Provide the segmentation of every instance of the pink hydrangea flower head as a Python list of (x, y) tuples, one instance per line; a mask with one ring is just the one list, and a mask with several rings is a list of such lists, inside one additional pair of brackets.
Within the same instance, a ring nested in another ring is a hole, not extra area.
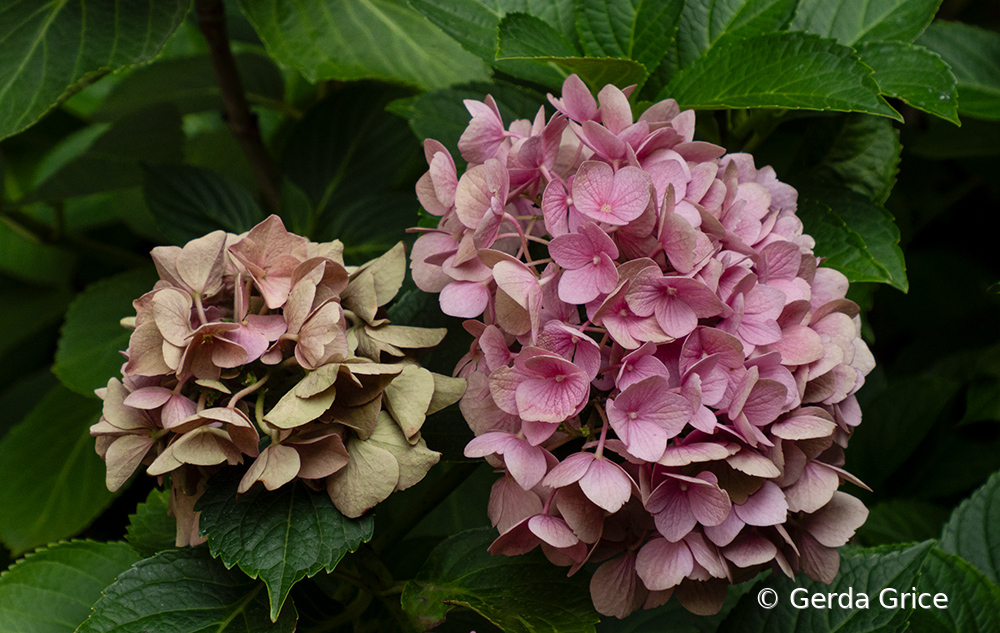
[[(588, 561), (600, 562), (591, 580), (591, 598), (600, 613), (618, 617), (674, 599), (696, 614), (710, 614), (721, 608), (728, 584), (766, 570), (830, 581), (838, 568), (838, 552), (868, 514), (861, 503), (839, 489), (843, 482), (864, 485), (842, 468), (844, 449), (862, 416), (854, 395), (875, 362), (860, 335), (859, 308), (846, 298), (847, 279), (823, 265), (795, 214), (797, 194), (768, 167), (757, 168), (752, 157), (695, 139), (695, 115), (668, 99), (638, 112), (628, 90), (606, 85), (594, 96), (579, 77), (569, 76), (560, 96), (548, 96), (557, 113), (511, 124), (506, 130), (492, 101), (466, 103), (473, 118), (458, 147), (471, 166), (457, 180), (454, 211), (448, 208), (452, 164), (437, 144), (427, 144), (430, 169), (417, 188), (428, 212), (442, 216), (436, 231), (419, 237), (413, 276), (422, 289), (437, 293), (446, 312), (477, 320), (466, 325), (476, 340), (456, 369), (471, 385), (460, 406), (475, 435), (465, 455), (486, 458), (502, 472), (490, 498), (490, 517), (501, 533), (490, 552), (515, 556), (539, 546), (551, 562), (576, 572)], [(142, 332), (150, 350), (161, 343), (152, 332)]]

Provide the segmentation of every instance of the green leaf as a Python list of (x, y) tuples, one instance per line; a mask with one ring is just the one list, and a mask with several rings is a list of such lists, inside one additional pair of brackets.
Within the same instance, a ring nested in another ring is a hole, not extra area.
[(541, 19), (570, 41), (576, 40), (576, 31), (573, 0), (548, 0), (541, 2), (533, 0), (411, 0), (410, 4), (466, 49), (489, 63), (494, 61), (498, 43), (498, 24), (507, 12), (521, 12), (530, 14)]
[[(878, 595), (883, 589), (892, 588), (898, 592), (909, 591), (917, 582), (921, 566), (934, 546), (933, 540), (913, 545), (899, 545), (859, 549), (847, 548), (840, 551), (841, 561), (839, 574), (830, 585), (803, 578), (794, 580), (781, 576), (773, 576), (757, 587), (774, 589), (779, 602), (775, 608), (765, 609), (758, 604), (758, 591), (756, 587), (744, 596), (719, 628), (719, 633), (758, 633), (778, 631), (857, 633), (901, 633), (905, 630), (911, 609), (888, 609), (880, 606)], [(835, 601), (830, 608), (797, 608), (791, 604), (791, 592), (798, 587), (806, 589), (806, 597), (814, 594), (845, 593), (850, 589), (855, 597), (857, 606), (858, 596), (865, 595), (869, 602), (866, 608), (844, 609)]]
[(961, 556), (981, 571), (990, 581), (997, 583), (1000, 578), (1000, 473), (995, 473), (970, 498), (966, 500), (953, 512), (942, 533), (940, 546), (943, 551)]
[(956, 80), (949, 67), (937, 54), (922, 47), (898, 42), (864, 43), (857, 48), (860, 58), (875, 71), (874, 77), (883, 95), (898, 98), (909, 105), (959, 125)]
[(497, 28), (502, 15), (493, 2), (476, 0), (411, 0), (410, 4), (451, 37), (460, 43), (464, 48), (487, 62), (493, 62), (497, 47)]
[(425, 89), (441, 88), (458, 83), (487, 79), (486, 65), (407, 4), (388, 0), (322, 0), (306, 3), (291, 3), (280, 0), (240, 0), (241, 9), (253, 25), (271, 56), (281, 64), (299, 70), (311, 83), (329, 79), (350, 80), (371, 78), (406, 84)]
[(88, 3), (82, 0), (40, 3), (33, 0), (13, 0), (0, 7), (0, 42), (4, 43), (0, 57), (0, 139), (13, 135), (31, 125), (47, 112), (84, 86), (109, 72), (152, 60), (181, 22), (190, 5), (189, 0), (152, 0), (140, 3), (123, 1)]
[(39, 549), (20, 560), (0, 576), (0, 631), (39, 633), (71, 633), (89, 617), (91, 605), (100, 599), (102, 590), (113, 582), (117, 576), (140, 560), (140, 556), (125, 543), (98, 543), (90, 541), (73, 541)]
[[(910, 456), (931, 430), (948, 401), (958, 388), (955, 382), (935, 377), (920, 377), (898, 382), (882, 392), (865, 407), (863, 424), (853, 434), (845, 468), (874, 489), (883, 491), (885, 482)], [(893, 446), (893, 451), (886, 451), (885, 446)]]
[(271, 621), (276, 621), (290, 589), (295, 583), (324, 569), (331, 572), (346, 554), (354, 551), (373, 536), (374, 524), (372, 515), (356, 520), (346, 518), (334, 506), (325, 492), (314, 491), (299, 481), (286, 485), (275, 491), (266, 491), (261, 484), (238, 496), (236, 491), (243, 473), (226, 471), (213, 478), (195, 508), (201, 512), (199, 531), (208, 537), (213, 556), (220, 556), (228, 568), (236, 564), (250, 577), (261, 579), (268, 588)]
[(714, 46), (725, 41), (782, 30), (792, 18), (796, 0), (727, 0), (720, 2), (716, 0), (686, 0), (679, 24), (675, 51), (671, 55), (669, 71), (675, 72), (692, 64)]
[[(55, 148), (40, 165), (36, 181), (40, 183), (23, 198), (23, 202), (55, 200), (123, 189), (140, 185), (144, 181), (141, 164), (162, 163), (180, 163), (183, 159), (184, 135), (181, 116), (172, 104), (156, 104), (148, 108), (131, 114), (108, 126), (99, 124), (94, 131), (86, 128)], [(95, 132), (106, 129), (99, 137)]]
[[(374, 90), (370, 87), (356, 85), (342, 88), (313, 108), (291, 131), (285, 146), (282, 168), (288, 180), (307, 196), (307, 200), (289, 200), (296, 217), (292, 218), (302, 233), (316, 240), (342, 239), (349, 253), (372, 255), (380, 254), (396, 243), (407, 228), (415, 224), (417, 205), (413, 198), (413, 177), (427, 166), (423, 154), (404, 121), (384, 110), (391, 100), (404, 96), (404, 91), (388, 87)], [(384, 151), (387, 146), (395, 149), (390, 152)], [(296, 192), (288, 190), (286, 197)]]
[(833, 41), (802, 33), (776, 33), (741, 39), (725, 38), (693, 64), (676, 75), (661, 93), (659, 99), (673, 97), (684, 108), (706, 109), (759, 107), (863, 112), (898, 119), (902, 118), (881, 97), (870, 68), (858, 61), (853, 50)]
[(1000, 34), (966, 24), (942, 22), (936, 22), (926, 30), (916, 43), (938, 54), (950, 65), (958, 84), (958, 109), (961, 114), (989, 120), (1000, 120), (1000, 65), (996, 64), (1000, 56)]
[(911, 630), (923, 633), (955, 633), (1000, 631), (1000, 587), (989, 580), (978, 570), (963, 559), (935, 548), (925, 560), (917, 588), (917, 592), (947, 595), (947, 608), (915, 609), (911, 619)]
[(51, 286), (60, 286), (65, 284), (72, 271), (75, 259), (72, 254), (57, 247), (44, 244), (35, 236), (23, 230), (20, 226), (0, 220), (0, 272), (26, 282)]
[(582, 573), (567, 579), (564, 570), (553, 565), (537, 550), (521, 556), (491, 556), (487, 549), (496, 536), (495, 528), (480, 528), (459, 533), (445, 540), (433, 550), (427, 562), (414, 579), (407, 582), (402, 597), (402, 606), (419, 629), (425, 630), (444, 620), (448, 612), (455, 606), (465, 606), (477, 612), (508, 633), (555, 631), (562, 633), (594, 631), (594, 625), (599, 619), (591, 603), (587, 580)]
[(913, 42), (930, 24), (942, 0), (867, 0), (862, 7), (853, 0), (800, 0), (790, 28), (816, 34), (837, 40), (848, 47), (860, 42)]
[(513, 76), (543, 85), (554, 90), (559, 90), (566, 76), (575, 73), (594, 90), (610, 83), (622, 87), (643, 82), (649, 74), (640, 63), (626, 59), (581, 57), (575, 45), (542, 19), (523, 13), (512, 13), (504, 17), (500, 24), (500, 42), (495, 64), (498, 69)]
[(168, 166), (151, 166), (146, 167), (146, 174), (143, 184), (143, 194), (149, 208), (157, 220), (163, 234), (175, 244), (183, 244), (215, 230), (222, 230), (238, 234), (249, 230), (265, 218), (264, 214), (246, 189), (234, 181), (211, 170), (184, 165)]
[(153, 269), (138, 269), (107, 278), (88, 286), (86, 290), (78, 295), (70, 306), (62, 329), (53, 369), (64, 385), (84, 396), (94, 397), (94, 390), (107, 386), (109, 378), (119, 375), (124, 359), (120, 352), (128, 347), (131, 331), (120, 324), (121, 319), (135, 315), (132, 301), (151, 290), (158, 277)]
[[(783, 135), (776, 142), (777, 151), (793, 155), (780, 157), (790, 163), (785, 173), (789, 182), (808, 195), (809, 189), (819, 186), (849, 189), (880, 205), (887, 199), (895, 183), (901, 150), (898, 132), (889, 120), (860, 114), (850, 114), (797, 120), (789, 128), (790, 138)], [(797, 146), (799, 151), (792, 153), (788, 151)]]
[(970, 383), (966, 395), (966, 401), (965, 414), (960, 422), (963, 424), (986, 421), (1000, 421), (1000, 379), (994, 376), (984, 376), (977, 378)]
[(882, 207), (853, 192), (846, 190), (825, 190), (820, 199), (800, 199), (798, 213), (806, 231), (816, 240), (815, 255), (825, 258), (824, 264), (845, 274), (851, 282), (861, 281), (887, 283), (904, 292), (908, 290), (903, 254), (899, 246), (899, 230), (891, 214)]
[(103, 510), (114, 496), (105, 486), (105, 464), (95, 452), (93, 439), (88, 433), (89, 426), (96, 422), (101, 412), (101, 402), (78, 395), (58, 385), (48, 393), (25, 418), (0, 441), (0, 472), (4, 473), (4, 484), (0, 489), (0, 538), (15, 554), (75, 534), (85, 527)]
[(292, 633), (295, 629), (296, 617), (294, 609), (287, 609), (274, 624), (268, 617), (268, 606), (263, 585), (234, 570), (227, 570), (222, 563), (211, 558), (206, 547), (165, 551), (137, 563), (103, 591), (103, 596), (94, 606), (92, 615), (77, 631), (81, 633), (105, 633), (125, 631), (168, 631), (172, 633), (192, 633), (210, 631), (214, 633)]
[[(4, 297), (5, 309), (0, 312), (0, 331), (4, 332), (4, 336), (0, 339), (0, 358), (20, 342), (27, 340), (36, 335), (46, 327), (58, 322), (72, 298), (72, 293), (66, 288), (41, 288), (6, 280), (0, 280), (0, 293)], [(3, 225), (0, 225), (0, 235), (3, 231)]]
[[(91, 116), (93, 121), (112, 121), (160, 103), (169, 102), (182, 114), (207, 110), (220, 111), (225, 110), (218, 81), (209, 55), (161, 61), (135, 70), (120, 81)], [(284, 80), (275, 63), (264, 55), (245, 52), (233, 55), (248, 102), (252, 105), (281, 107), (284, 96)]]
[(129, 524), (126, 529), (126, 541), (135, 549), (147, 557), (161, 551), (174, 548), (176, 539), (176, 520), (168, 514), (170, 490), (153, 489), (149, 494), (145, 502), (139, 504), (134, 514), (129, 515)]
[[(869, 516), (863, 526), (858, 529), (857, 536), (860, 542), (869, 546), (908, 542), (915, 542), (937, 537), (948, 516), (948, 510), (938, 505), (924, 501), (904, 499), (895, 499), (887, 502), (880, 503), (870, 508)], [(866, 419), (865, 423), (879, 424), (879, 420)]]
[(641, 63), (648, 72), (652, 72), (660, 63), (675, 38), (684, 1), (646, 2), (642, 0), (582, 0), (576, 3), (576, 21), (582, 47), (588, 57), (610, 57), (630, 59)]

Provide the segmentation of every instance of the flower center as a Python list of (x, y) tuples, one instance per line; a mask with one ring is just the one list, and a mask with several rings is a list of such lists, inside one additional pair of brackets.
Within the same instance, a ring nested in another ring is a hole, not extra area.
[(604, 213), (610, 214), (612, 211), (611, 205), (608, 203), (604, 203), (601, 208), (600, 210), (603, 214)]

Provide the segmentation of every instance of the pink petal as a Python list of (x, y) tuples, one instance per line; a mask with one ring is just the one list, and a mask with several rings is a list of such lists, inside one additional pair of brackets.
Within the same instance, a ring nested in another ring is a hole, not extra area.
[(447, 315), (462, 318), (475, 318), (484, 312), (489, 304), (490, 293), (482, 283), (458, 281), (448, 284), (441, 292), (439, 300), (442, 311)]
[(682, 541), (674, 543), (660, 538), (654, 538), (644, 545), (637, 554), (636, 563), (636, 571), (646, 587), (652, 590), (665, 590), (677, 585), (694, 570), (694, 559), (688, 546)]
[(777, 485), (770, 481), (765, 481), (760, 489), (749, 497), (744, 504), (732, 506), (734, 511), (745, 524), (756, 526), (769, 526), (784, 523), (787, 519), (788, 505), (783, 492)]
[(616, 512), (627, 502), (631, 495), (633, 484), (631, 479), (619, 465), (604, 458), (595, 458), (584, 476), (579, 480), (581, 489), (588, 498), (602, 508), (612, 513)]
[(557, 548), (571, 547), (580, 541), (563, 519), (544, 514), (538, 514), (528, 520), (528, 529), (543, 541)]
[(769, 562), (776, 556), (777, 549), (771, 541), (756, 533), (748, 533), (741, 536), (722, 551), (725, 558), (733, 562), (737, 567), (744, 568)]
[(148, 410), (156, 409), (164, 405), (170, 399), (173, 394), (171, 390), (161, 387), (143, 387), (129, 394), (124, 400), (123, 405), (139, 409)]
[(588, 471), (595, 457), (592, 453), (581, 452), (570, 455), (566, 458), (558, 465), (553, 468), (544, 479), (543, 485), (554, 488), (559, 488), (567, 486), (580, 480)]

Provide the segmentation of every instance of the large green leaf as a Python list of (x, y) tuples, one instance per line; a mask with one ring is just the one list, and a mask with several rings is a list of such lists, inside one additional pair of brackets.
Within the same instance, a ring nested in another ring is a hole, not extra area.
[[(875, 489), (883, 491), (885, 481), (906, 461), (931, 430), (948, 401), (958, 388), (956, 382), (936, 377), (920, 377), (907, 380), (891, 385), (866, 406), (864, 413), (864, 422), (853, 435), (847, 455), (847, 469)], [(893, 451), (886, 451), (885, 446), (893, 446)]]
[(0, 358), (20, 342), (27, 340), (46, 327), (58, 322), (72, 297), (72, 293), (66, 288), (40, 288), (6, 280), (0, 280), (0, 291), (6, 304), (5, 309), (0, 312), (0, 331), (4, 332), (4, 336), (0, 339)]
[(614, 84), (622, 87), (643, 82), (649, 74), (642, 65), (629, 59), (582, 57), (572, 42), (543, 20), (525, 13), (510, 13), (500, 22), (500, 42), (495, 64), (498, 69), (513, 76), (543, 85), (554, 90), (559, 90), (566, 76), (576, 73), (593, 89), (598, 89), (607, 84)]
[(488, 62), (493, 62), (497, 50), (498, 38), (498, 24), (507, 12), (521, 12), (530, 14), (541, 19), (551, 26), (565, 38), (571, 41), (576, 40), (576, 29), (573, 0), (451, 0), (411, 0), (410, 4), (468, 50)]
[(240, 5), (273, 58), (283, 65), (297, 69), (313, 82), (329, 79), (350, 80), (371, 78), (402, 83), (425, 89), (439, 88), (458, 83), (486, 79), (487, 66), (406, 3), (387, 0), (321, 0), (305, 3), (292, 3), (281, 0), (241, 0)]
[(662, 91), (659, 98), (673, 97), (683, 107), (706, 109), (759, 107), (863, 112), (900, 119), (898, 113), (880, 96), (870, 68), (858, 61), (853, 50), (833, 41), (802, 33), (774, 33), (744, 39), (727, 38), (717, 44), (690, 66), (678, 73)]
[(593, 631), (598, 618), (590, 599), (587, 580), (582, 573), (567, 579), (564, 570), (553, 565), (537, 550), (526, 555), (510, 557), (489, 555), (488, 546), (497, 535), (493, 528), (480, 528), (459, 533), (445, 540), (433, 550), (427, 562), (413, 580), (407, 582), (402, 597), (403, 607), (417, 626), (424, 630), (442, 621), (454, 606), (465, 606), (479, 613), (508, 633), (522, 633), (550, 631), (564, 633)]
[(675, 72), (690, 65), (718, 43), (780, 30), (791, 20), (795, 6), (795, 0), (686, 0), (681, 17), (676, 42), (676, 51), (671, 54), (671, 71)]
[(142, 164), (179, 163), (183, 160), (184, 135), (181, 115), (171, 103), (160, 103), (130, 114), (110, 125), (100, 124), (85, 128), (56, 146), (39, 165), (35, 188), (24, 197), (23, 201), (49, 201), (139, 186), (143, 180)]
[(807, 233), (816, 240), (815, 254), (826, 259), (824, 264), (845, 274), (851, 282), (862, 281), (887, 283), (904, 292), (908, 290), (903, 254), (899, 246), (899, 230), (891, 214), (881, 206), (860, 195), (845, 189), (837, 190), (828, 189), (817, 193), (821, 197), (800, 199), (798, 213)]
[(88, 525), (114, 497), (105, 487), (105, 464), (94, 451), (94, 441), (87, 431), (100, 415), (101, 403), (94, 399), (85, 398), (59, 386), (51, 390), (24, 419), (0, 441), (0, 473), (4, 473), (4, 485), (0, 487), (0, 537), (9, 548), (16, 553), (75, 534)]
[(359, 519), (348, 519), (336, 509), (325, 492), (318, 492), (299, 482), (288, 484), (275, 491), (268, 491), (260, 484), (243, 494), (236, 496), (242, 472), (224, 472), (210, 480), (209, 486), (195, 508), (201, 512), (199, 531), (208, 536), (212, 554), (221, 557), (228, 568), (236, 564), (250, 577), (261, 579), (268, 587), (271, 620), (276, 622), (290, 590), (295, 583), (324, 569), (331, 572), (346, 554), (354, 551), (373, 536), (374, 524), (372, 515)]
[(837, 40), (848, 47), (860, 42), (913, 42), (930, 24), (942, 0), (868, 0), (861, 5), (854, 0), (799, 0), (795, 16), (791, 26), (795, 30), (801, 30)]
[(939, 55), (922, 47), (898, 42), (863, 43), (857, 48), (861, 59), (875, 70), (874, 78), (883, 95), (898, 98), (913, 107), (938, 116), (958, 125), (958, 103), (955, 77)]
[(959, 633), (1000, 631), (1000, 587), (989, 580), (978, 570), (962, 558), (935, 548), (925, 560), (917, 587), (918, 592), (934, 595), (943, 594), (947, 597), (947, 608), (915, 609), (911, 619), (911, 630), (923, 633)]
[(182, 244), (219, 229), (238, 234), (247, 231), (265, 218), (249, 191), (234, 181), (211, 170), (186, 165), (166, 166), (146, 166), (146, 175), (143, 182), (143, 191), (145, 200), (165, 236), (176, 244)]
[[(170, 102), (183, 114), (207, 110), (224, 111), (224, 107), (218, 80), (208, 55), (193, 57), (161, 60), (154, 64), (137, 69), (119, 81), (91, 116), (94, 121), (110, 121), (144, 109), (157, 103)], [(282, 107), (284, 96), (284, 82), (280, 71), (270, 59), (260, 54), (244, 52), (233, 55), (247, 99), (251, 105)]]
[(20, 280), (36, 284), (55, 286), (64, 285), (72, 272), (72, 268), (75, 258), (71, 253), (60, 248), (42, 243), (37, 236), (27, 233), (17, 224), (12, 225), (0, 220), (0, 272)]
[(172, 633), (200, 633), (210, 631), (214, 633), (292, 633), (295, 629), (296, 617), (294, 609), (287, 609), (274, 624), (268, 617), (268, 606), (264, 586), (236, 570), (227, 570), (221, 562), (211, 558), (206, 547), (165, 551), (136, 563), (103, 592), (103, 596), (94, 606), (92, 615), (77, 629), (78, 633), (104, 633), (130, 631), (168, 631)]
[(125, 543), (99, 543), (88, 541), (75, 541), (55, 545), (35, 551), (20, 560), (0, 577), (0, 631), (22, 633), (72, 633), (89, 616), (91, 606), (100, 599), (102, 590), (113, 582), (118, 575), (127, 570), (142, 557)]
[(131, 302), (151, 290), (158, 277), (152, 268), (135, 270), (104, 279), (91, 285), (74, 300), (66, 314), (53, 369), (64, 385), (82, 395), (94, 398), (94, 390), (106, 386), (109, 378), (119, 375), (124, 359), (120, 352), (127, 348), (131, 331), (120, 325), (120, 320), (136, 314)]
[[(760, 633), (776, 631), (858, 633), (903, 633), (912, 608), (891, 609), (880, 606), (878, 595), (884, 589), (894, 589), (897, 593), (907, 591), (917, 583), (921, 566), (934, 546), (933, 540), (913, 545), (902, 545), (842, 550), (840, 570), (834, 581), (829, 585), (803, 578), (794, 580), (781, 576), (773, 576), (744, 596), (719, 628), (719, 633)], [(857, 608), (842, 608), (835, 599), (829, 608), (798, 608), (792, 604), (791, 595), (796, 588), (806, 589), (803, 595), (807, 598), (813, 594), (846, 593), (849, 589), (855, 597), (866, 595), (868, 606)], [(764, 610), (758, 602), (759, 589), (769, 588), (775, 592), (779, 603), (773, 608)]]
[(129, 523), (126, 529), (126, 541), (135, 549), (146, 556), (151, 556), (157, 552), (174, 548), (176, 540), (176, 519), (168, 514), (170, 490), (153, 489), (149, 494), (145, 502), (138, 504), (135, 513), (129, 516)]
[[(922, 541), (939, 536), (943, 525), (948, 517), (948, 509), (926, 501), (903, 499), (894, 499), (887, 502), (880, 503), (870, 508), (869, 514), (863, 526), (858, 529), (857, 536), (860, 543), (869, 546), (898, 543)], [(881, 421), (868, 416), (866, 423), (878, 425)]]
[(576, 21), (582, 47), (586, 56), (622, 58), (634, 60), (642, 64), (648, 72), (652, 72), (660, 63), (674, 39), (684, 1), (661, 2), (638, 0), (580, 0), (576, 5)]
[(282, 168), (288, 179), (306, 196), (307, 200), (288, 198), (295, 190), (286, 187), (287, 216), (290, 229), (317, 240), (342, 239), (349, 254), (375, 256), (391, 247), (408, 228), (416, 223), (416, 207), (412, 192), (414, 178), (426, 164), (419, 145), (403, 120), (385, 111), (385, 106), (392, 100), (404, 96), (406, 92), (396, 89), (349, 86), (335, 92), (309, 111), (305, 117), (292, 128), (285, 145)]
[(810, 187), (823, 186), (849, 189), (877, 203), (884, 203), (895, 183), (901, 151), (899, 133), (888, 119), (859, 114), (847, 114), (804, 119), (790, 123), (768, 148), (769, 152), (783, 154), (778, 159), (788, 164), (782, 173), (788, 181), (807, 195)]
[(49, 110), (82, 87), (109, 72), (153, 59), (182, 20), (190, 5), (189, 0), (151, 0), (137, 3), (124, 0), (89, 2), (82, 0), (8, 0), (0, 9), (0, 139), (16, 133), (31, 125)]
[(960, 556), (974, 565), (990, 580), (996, 584), (1000, 579), (1000, 473), (994, 473), (988, 481), (954, 511), (942, 533), (940, 547), (945, 551)]
[(486, 0), (411, 0), (410, 4), (469, 51), (487, 62), (493, 62), (497, 47), (497, 27), (502, 15), (493, 2)]
[(992, 120), (1000, 120), (1000, 66), (997, 62), (1000, 57), (1000, 34), (973, 26), (959, 23), (935, 22), (923, 33), (916, 43), (937, 53), (949, 64), (958, 82), (959, 112), (969, 116)]

